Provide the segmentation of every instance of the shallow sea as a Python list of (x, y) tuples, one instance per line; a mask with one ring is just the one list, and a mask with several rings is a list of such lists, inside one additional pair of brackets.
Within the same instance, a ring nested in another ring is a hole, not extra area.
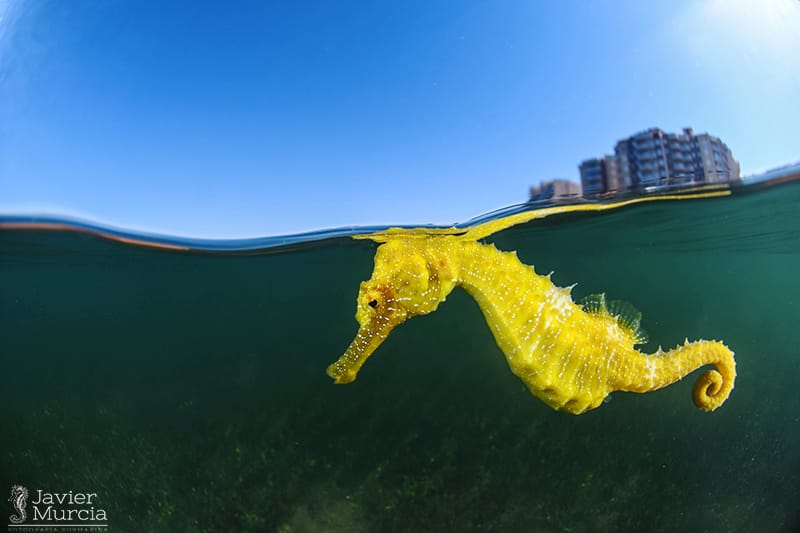
[[(800, 183), (790, 183), (715, 199), (654, 202), (593, 214), (559, 215), (512, 228), (486, 239), (566, 286), (576, 282), (575, 297), (598, 292), (630, 302), (642, 311), (650, 352), (690, 339), (721, 339), (736, 352), (738, 378), (729, 400), (714, 413), (699, 412), (691, 402), (691, 387), (699, 371), (670, 387), (646, 395), (617, 393), (597, 410), (578, 416), (555, 412), (531, 395), (509, 369), (474, 301), (457, 289), (435, 313), (406, 322), (370, 358), (353, 384), (336, 387), (325, 374), (326, 366), (340, 356), (356, 332), (355, 303), (359, 282), (369, 278), (376, 244), (340, 236), (267, 249), (175, 251), (118, 242), (84, 232), (21, 228), (0, 230), (0, 363), (3, 393), (0, 405), (0, 491), (19, 483), (34, 491), (97, 493), (95, 508), (106, 510), (110, 531), (797, 531), (800, 522)], [(2, 519), (14, 511), (5, 503)]]

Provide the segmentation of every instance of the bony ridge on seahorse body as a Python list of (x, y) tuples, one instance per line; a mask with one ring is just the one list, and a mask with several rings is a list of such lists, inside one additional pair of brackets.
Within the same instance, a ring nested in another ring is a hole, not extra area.
[[(394, 229), (363, 236), (381, 243), (376, 252), (374, 270), (370, 280), (361, 283), (357, 303), (356, 318), (360, 326), (355, 338), (342, 356), (327, 368), (327, 372), (338, 384), (352, 382), (363, 364), (395, 327), (411, 317), (432, 313), (455, 287), (461, 287), (476, 300), (513, 373), (521, 379), (532, 393), (554, 409), (579, 414), (599, 406), (612, 391), (646, 392), (665, 387), (704, 365), (713, 365), (717, 370), (705, 370), (693, 387), (693, 401), (700, 410), (713, 411), (725, 402), (734, 386), (736, 373), (733, 352), (719, 341), (687, 342), (669, 351), (647, 355), (634, 348), (644, 340), (637, 330), (638, 320), (629, 321), (607, 305), (603, 296), (591, 298), (584, 306), (576, 304), (570, 296), (571, 287), (561, 288), (520, 261), (514, 252), (502, 252), (492, 245), (480, 243), (477, 239), (526, 219), (518, 216), (512, 220), (493, 221), (469, 230)], [(528, 219), (552, 213), (522, 213)]]

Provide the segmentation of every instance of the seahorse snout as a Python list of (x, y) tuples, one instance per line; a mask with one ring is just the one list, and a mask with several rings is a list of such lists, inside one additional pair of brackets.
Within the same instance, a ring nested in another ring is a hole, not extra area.
[(358, 371), (367, 359), (380, 345), (386, 339), (393, 328), (403, 320), (390, 320), (387, 316), (377, 315), (372, 319), (362, 323), (356, 336), (341, 357), (327, 368), (327, 374), (338, 384), (344, 384), (352, 382), (356, 379)]

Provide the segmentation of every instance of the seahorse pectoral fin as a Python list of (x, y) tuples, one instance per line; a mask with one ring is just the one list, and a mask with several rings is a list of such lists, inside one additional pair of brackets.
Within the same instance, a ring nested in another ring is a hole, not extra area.
[(336, 384), (344, 384), (352, 382), (356, 379), (358, 371), (367, 359), (380, 345), (386, 339), (393, 328), (397, 325), (396, 321), (382, 320), (378, 318), (362, 324), (356, 336), (341, 357), (327, 368), (327, 374), (332, 378)]

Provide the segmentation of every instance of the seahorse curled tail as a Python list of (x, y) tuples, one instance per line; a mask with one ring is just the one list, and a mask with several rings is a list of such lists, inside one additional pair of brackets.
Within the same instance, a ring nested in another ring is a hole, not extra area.
[(709, 369), (699, 376), (694, 385), (692, 395), (695, 406), (704, 411), (713, 411), (722, 405), (727, 399), (734, 386), (736, 375), (734, 353), (721, 342), (713, 341), (699, 341), (701, 342), (690, 343), (678, 348), (681, 357), (694, 362), (699, 362), (700, 365), (713, 364), (716, 370)]
[(721, 342), (703, 340), (692, 342), (687, 341), (667, 352), (660, 351), (655, 354), (638, 356), (635, 363), (629, 368), (634, 371), (617, 377), (621, 379), (616, 389), (634, 392), (648, 392), (670, 385), (702, 366), (713, 365), (716, 369), (709, 369), (699, 376), (693, 387), (692, 397), (696, 406), (703, 411), (713, 411), (724, 403), (733, 389), (736, 375), (736, 367), (733, 352)]

